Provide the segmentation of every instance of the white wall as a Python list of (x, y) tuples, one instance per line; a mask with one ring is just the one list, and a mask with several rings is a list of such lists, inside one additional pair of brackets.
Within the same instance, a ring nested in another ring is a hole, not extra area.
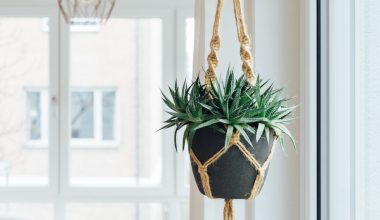
[[(284, 86), (286, 89), (285, 93), (290, 97), (295, 96), (294, 103), (298, 104), (301, 95), (299, 86), (300, 78), (300, 0), (267, 0), (263, 1), (255, 0), (255, 45), (256, 69), (263, 77), (273, 79), (277, 86)], [(275, 220), (279, 219), (284, 220), (295, 220), (300, 219), (300, 177), (299, 156), (301, 155), (293, 150), (289, 141), (285, 148), (285, 152), (278, 148), (272, 162), (267, 180), (262, 192), (255, 202), (255, 219)], [(298, 141), (299, 139), (300, 128), (299, 124), (299, 114), (295, 115), (298, 120), (292, 124), (291, 129)], [(307, 146), (298, 146), (299, 149)]]

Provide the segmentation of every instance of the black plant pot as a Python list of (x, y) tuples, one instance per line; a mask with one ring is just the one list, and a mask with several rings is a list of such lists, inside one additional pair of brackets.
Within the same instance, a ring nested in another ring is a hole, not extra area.
[[(216, 161), (208, 166), (207, 173), (209, 177), (210, 186), (213, 198), (234, 199), (247, 199), (249, 198), (258, 173), (256, 169), (248, 160), (236, 146), (232, 146)], [(202, 164), (203, 164), (224, 147), (225, 135), (210, 127), (205, 127), (197, 131), (193, 139), (192, 150), (194, 154)], [(241, 136), (240, 141), (261, 165), (266, 161), (271, 152), (273, 145), (273, 134), (270, 135), (269, 145), (264, 134), (257, 143), (255, 135), (250, 136), (253, 147), (253, 149)], [(200, 192), (205, 195), (200, 174), (196, 163), (192, 160), (191, 164), (192, 166), (193, 174)]]

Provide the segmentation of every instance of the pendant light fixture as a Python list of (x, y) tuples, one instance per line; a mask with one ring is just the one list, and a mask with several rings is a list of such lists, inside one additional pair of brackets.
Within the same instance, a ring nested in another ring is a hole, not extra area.
[(67, 23), (73, 23), (77, 19), (86, 19), (95, 20), (98, 22), (106, 22), (110, 16), (117, 0), (58, 0), (59, 8)]

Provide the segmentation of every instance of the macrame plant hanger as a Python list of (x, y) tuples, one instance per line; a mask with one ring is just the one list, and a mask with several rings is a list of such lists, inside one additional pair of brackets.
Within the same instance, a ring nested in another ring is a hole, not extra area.
[[(240, 140), (240, 134), (237, 132), (233, 134), (227, 150), (223, 148), (210, 158), (206, 162), (202, 164), (191, 149), (190, 152), (190, 159), (198, 166), (198, 172), (201, 178), (202, 186), (206, 196), (210, 198), (214, 198), (210, 184), (210, 180), (207, 171), (208, 167), (215, 163), (223, 154), (227, 153), (229, 148), (233, 147), (237, 147), (244, 156), (257, 171), (257, 175), (248, 199), (254, 199), (259, 193), (263, 185), (266, 171), (272, 159), (276, 144), (277, 137), (274, 137), (273, 145), (269, 155), (263, 164), (262, 164), (251, 154)], [(234, 12), (239, 43), (240, 43), (240, 55), (242, 62), (242, 69), (248, 83), (253, 87), (256, 83), (256, 77), (253, 68), (253, 64), (252, 55), (250, 51), (250, 39), (248, 35), (240, 0), (233, 0), (234, 6)], [(208, 66), (205, 76), (205, 85), (207, 90), (210, 91), (213, 82), (217, 79), (216, 70), (219, 61), (218, 58), (218, 52), (220, 48), (220, 38), (219, 29), (221, 18), (221, 13), (223, 6), (224, 0), (218, 0), (210, 46), (211, 50), (207, 58)], [(231, 198), (225, 198), (224, 216), (224, 220), (234, 220), (233, 203)]]

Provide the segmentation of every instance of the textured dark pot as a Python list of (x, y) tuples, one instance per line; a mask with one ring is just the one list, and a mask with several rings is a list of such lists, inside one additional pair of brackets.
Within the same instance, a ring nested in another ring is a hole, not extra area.
[[(214, 198), (235, 199), (248, 199), (254, 184), (257, 174), (255, 167), (251, 164), (236, 146), (232, 146), (214, 163), (209, 166), (207, 172), (209, 176), (212, 194)], [(192, 147), (192, 151), (202, 164), (203, 164), (224, 146), (225, 134), (223, 134), (210, 127), (205, 127), (197, 131), (194, 137)], [(257, 143), (255, 139), (255, 135), (251, 135), (250, 138), (253, 145), (253, 149), (242, 137), (240, 139), (243, 144), (254, 157), (262, 165), (268, 157), (271, 151), (273, 140), (273, 136), (271, 133), (269, 144), (264, 134)], [(196, 181), (199, 191), (205, 195), (197, 165), (192, 161), (191, 163), (194, 177)]]

